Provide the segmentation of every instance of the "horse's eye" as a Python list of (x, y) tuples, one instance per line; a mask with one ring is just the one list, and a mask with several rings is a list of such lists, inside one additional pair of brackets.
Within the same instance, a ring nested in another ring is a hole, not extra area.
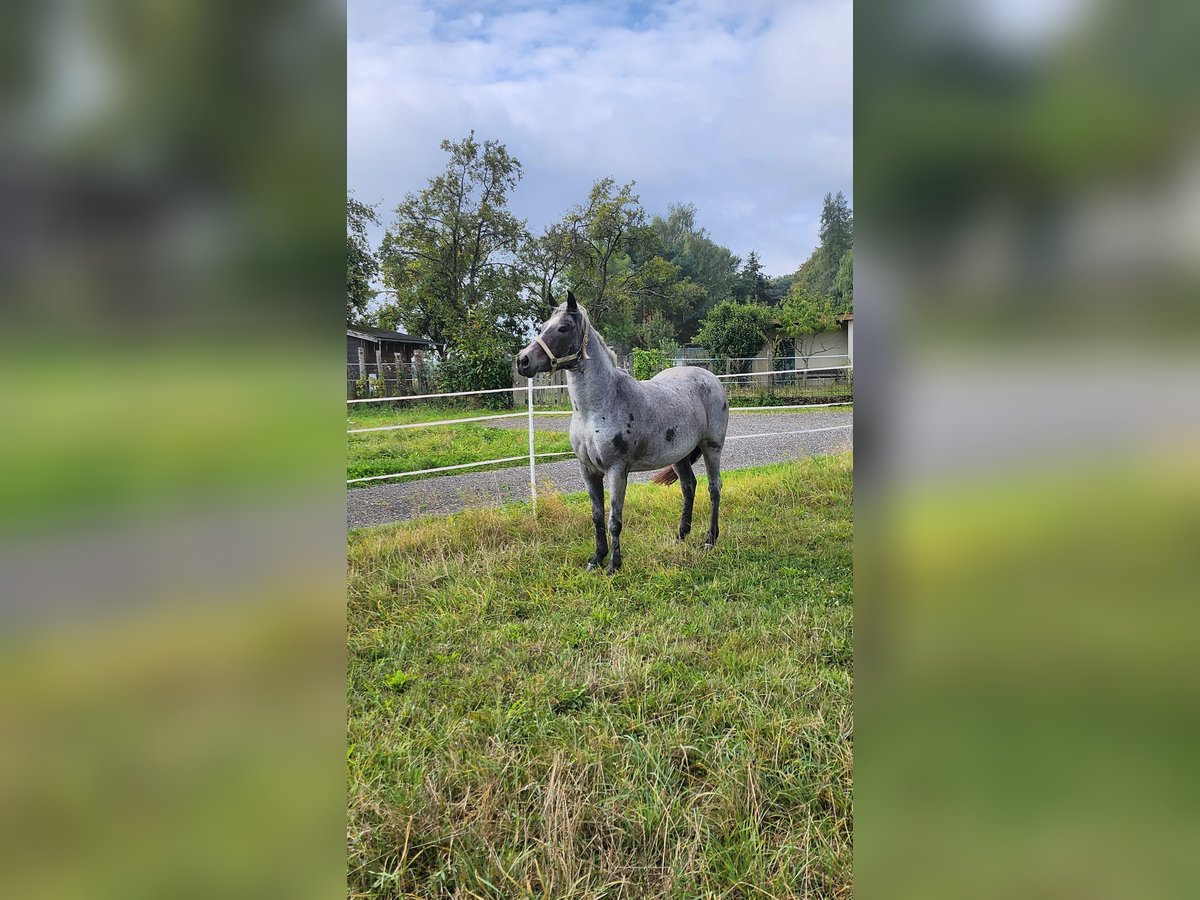
[(569, 326), (567, 325), (562, 325), (558, 328), (558, 332), (561, 333), (565, 332), (569, 330)]

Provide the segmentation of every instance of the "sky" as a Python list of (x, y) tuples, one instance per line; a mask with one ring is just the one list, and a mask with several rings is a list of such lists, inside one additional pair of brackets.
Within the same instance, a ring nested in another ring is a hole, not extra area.
[(601, 177), (633, 182), (648, 215), (666, 214), (669, 204), (691, 202), (697, 207), (697, 224), (743, 259), (755, 249), (769, 276), (788, 274), (807, 258), (816, 244), (823, 194), (842, 190), (852, 202), (852, 6), (849, 0), (679, 0), (675, 2), (571, 2), (532, 0), (501, 2), (423, 2), (419, 0), (348, 0), (348, 187), (362, 202), (377, 203), (385, 225), (397, 203), (443, 170), (448, 156), (439, 148), (442, 139), (460, 140), (474, 128), (477, 140), (500, 140), (522, 164), (524, 177), (510, 197), (510, 209), (536, 233), (585, 199), (592, 184)]

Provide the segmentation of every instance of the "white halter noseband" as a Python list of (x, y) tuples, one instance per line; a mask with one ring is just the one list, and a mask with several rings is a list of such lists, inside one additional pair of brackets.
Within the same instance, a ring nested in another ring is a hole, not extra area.
[(584, 359), (590, 359), (587, 350), (588, 338), (591, 329), (586, 310), (582, 310), (583, 326), (583, 337), (579, 350), (572, 354), (557, 358), (539, 334), (535, 340), (547, 355), (551, 365), (551, 371), (555, 371), (564, 364), (577, 360), (582, 357)]

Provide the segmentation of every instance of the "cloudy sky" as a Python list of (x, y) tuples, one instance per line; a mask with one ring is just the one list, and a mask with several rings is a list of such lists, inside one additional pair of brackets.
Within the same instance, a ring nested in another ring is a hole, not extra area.
[(478, 139), (499, 139), (523, 165), (524, 175), (509, 206), (537, 232), (583, 200), (595, 179), (634, 180), (647, 213), (665, 213), (669, 203), (692, 202), (712, 238), (742, 257), (756, 249), (769, 276), (793, 272), (815, 247), (822, 196), (840, 190), (852, 199), (852, 21), (850, 0), (680, 0), (676, 2), (633, 2), (348, 0), (348, 186), (361, 201), (380, 202), (385, 222), (398, 202), (444, 168), (441, 139), (460, 140), (473, 128)]

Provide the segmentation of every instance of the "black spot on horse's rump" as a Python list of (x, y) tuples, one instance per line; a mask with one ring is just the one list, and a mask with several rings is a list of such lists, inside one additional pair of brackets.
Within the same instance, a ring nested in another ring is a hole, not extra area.
[(613, 443), (618, 452), (623, 455), (625, 455), (629, 452), (629, 447), (624, 438), (621, 434), (617, 434), (613, 439)]
[(631, 423), (635, 421), (635, 417), (631, 412), (629, 415), (629, 422)]
[(724, 411), (728, 409), (728, 404), (727, 400), (723, 402), (722, 410)]
[(674, 427), (666, 430), (665, 434), (665, 438), (667, 442), (671, 442), (674, 437), (675, 431)]

